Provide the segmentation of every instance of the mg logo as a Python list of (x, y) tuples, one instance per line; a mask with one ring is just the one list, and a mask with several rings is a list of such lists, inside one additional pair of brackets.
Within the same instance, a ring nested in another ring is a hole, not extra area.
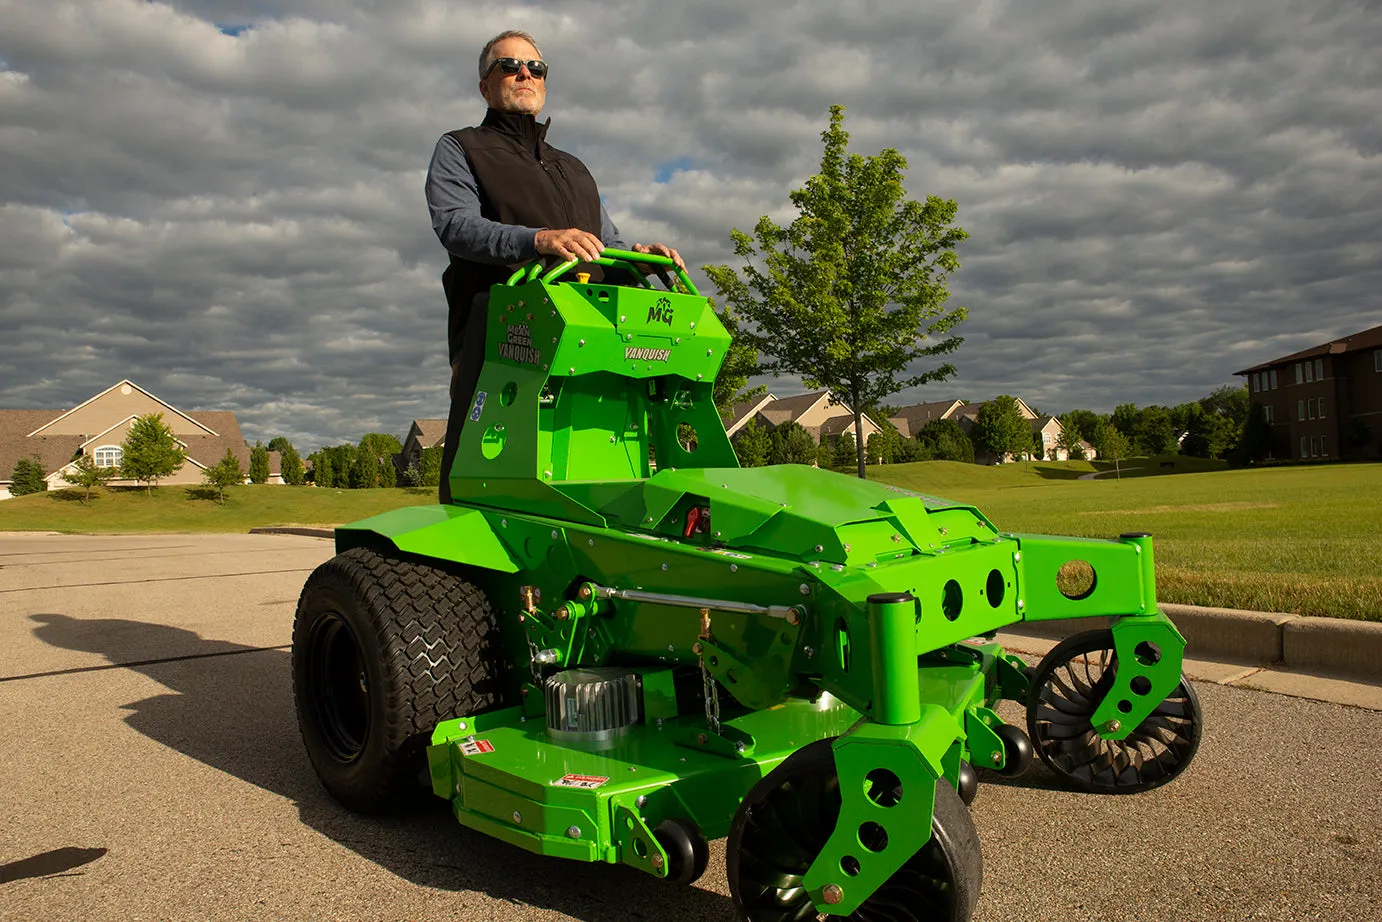
[(672, 304), (668, 298), (663, 297), (658, 300), (655, 305), (649, 308), (646, 323), (654, 323), (658, 322), (663, 323), (670, 327), (672, 325), (674, 313)]

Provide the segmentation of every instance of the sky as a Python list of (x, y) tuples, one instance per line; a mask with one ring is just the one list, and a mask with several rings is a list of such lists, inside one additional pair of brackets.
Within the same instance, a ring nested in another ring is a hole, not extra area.
[[(890, 404), (1014, 394), (1044, 411), (1187, 402), (1237, 379), (1235, 370), (1382, 323), (1382, 13), (1377, 0), (1130, 0), (744, 3), (740, 0), (572, 0), (558, 4), (377, 0), (0, 0), (0, 408), (67, 409), (126, 377), (179, 408), (235, 410), (249, 440), (287, 435), (304, 453), (378, 430), (404, 436), (413, 418), (446, 416), (445, 304), (438, 279), (447, 259), (432, 230), (421, 190), (436, 138), (484, 117), (475, 64), (484, 41), (507, 27), (533, 32), (549, 65), (549, 140), (587, 163), (625, 240), (677, 246), (708, 294), (702, 264), (732, 262), (730, 228), (750, 230), (761, 215), (791, 220), (788, 193), (817, 171), (830, 104), (844, 104), (853, 153), (902, 152), (909, 196), (955, 198), (965, 240), (950, 302), (968, 307), (954, 378), (893, 396)], [(799, 380), (768, 379), (779, 397), (804, 391)]]

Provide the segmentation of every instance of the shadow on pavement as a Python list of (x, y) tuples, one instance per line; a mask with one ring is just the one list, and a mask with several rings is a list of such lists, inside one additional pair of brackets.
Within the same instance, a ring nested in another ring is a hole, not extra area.
[(97, 860), (107, 854), (108, 849), (102, 847), (90, 848), (64, 847), (5, 864), (0, 866), (0, 884), (5, 884), (24, 879), (54, 876), (65, 876), (77, 868)]
[[(729, 898), (697, 888), (679, 888), (622, 866), (593, 865), (536, 856), (460, 826), (440, 799), (411, 813), (371, 818), (346, 812), (321, 789), (303, 749), (296, 725), (288, 650), (261, 650), (223, 641), (201, 639), (194, 631), (122, 619), (80, 619), (61, 614), (34, 614), (34, 635), (54, 647), (103, 655), (113, 664), (145, 661), (128, 667), (169, 688), (171, 692), (128, 704), (126, 722), (137, 731), (174, 750), (296, 803), (303, 823), (413, 884), (448, 891), (481, 891), (497, 899), (593, 920), (657, 917), (661, 920), (734, 918)], [(179, 659), (147, 662), (168, 650), (179, 650)]]

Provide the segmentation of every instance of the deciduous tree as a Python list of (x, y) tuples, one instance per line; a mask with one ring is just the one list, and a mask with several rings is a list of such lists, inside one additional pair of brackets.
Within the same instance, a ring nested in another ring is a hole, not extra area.
[(818, 448), (814, 439), (803, 427), (794, 422), (784, 422), (773, 430), (771, 438), (772, 445), (769, 457), (770, 464), (810, 464), (817, 459)]
[(280, 452), (280, 471), (284, 482), (290, 485), (302, 485), (305, 477), (304, 466), (300, 454), (291, 444), (287, 444)]
[[(370, 454), (374, 460), (375, 482), (359, 485), (370, 487), (392, 487), (396, 485), (396, 469), (393, 457), (402, 452), (402, 446), (398, 439), (391, 435), (376, 432), (363, 435), (359, 445), (359, 454)], [(352, 485), (355, 486), (355, 479), (352, 475)]]
[(1079, 421), (1075, 416), (1075, 410), (1070, 413), (1061, 415), (1058, 420), (1062, 428), (1056, 439), (1056, 449), (1065, 452), (1069, 460), (1084, 460), (1084, 451), (1082, 443), (1082, 433), (1079, 427)]
[(1014, 397), (1007, 395), (999, 395), (985, 403), (979, 408), (972, 434), (972, 439), (976, 447), (995, 455), (1000, 463), (1009, 455), (1016, 459), (1031, 447), (1031, 430)]
[(60, 476), (69, 484), (83, 488), (84, 494), (82, 501), (84, 505), (89, 505), (91, 489), (97, 486), (103, 486), (117, 475), (117, 469), (112, 467), (100, 467), (96, 465), (93, 456), (83, 454), (72, 464), (73, 470), (64, 470)]
[(171, 428), (163, 422), (163, 414), (159, 412), (135, 417), (121, 449), (120, 477), (146, 483), (146, 495), (151, 495), (151, 490), (160, 478), (169, 476), (179, 469), (186, 460), (186, 456)]
[(215, 465), (203, 470), (203, 483), (216, 488), (218, 492), (218, 502), (223, 505), (225, 501), (225, 487), (243, 484), (245, 474), (238, 459), (232, 450), (228, 448), (224, 457)]
[[(907, 162), (896, 150), (886, 149), (874, 156), (849, 155), (843, 105), (831, 107), (820, 172), (789, 196), (799, 216), (784, 228), (764, 215), (751, 236), (736, 229), (731, 234), (737, 258), (744, 260), (743, 275), (727, 265), (705, 266), (705, 271), (733, 311), (750, 323), (740, 334), (746, 345), (759, 351), (759, 371), (799, 375), (808, 388), (828, 388), (853, 407), (856, 431), (862, 431), (862, 409), (911, 386), (944, 380), (956, 372), (948, 361), (925, 369), (923, 362), (952, 353), (963, 340), (952, 332), (967, 314), (963, 307), (948, 307), (947, 277), (959, 266), (954, 247), (969, 236), (955, 224), (957, 203), (930, 195), (923, 202), (907, 199), (902, 179)], [(857, 474), (865, 476), (865, 446), (856, 444)]]
[(1130, 441), (1117, 426), (1110, 424), (1106, 428), (1098, 447), (1101, 457), (1114, 460), (1115, 464), (1116, 478), (1121, 480), (1121, 459), (1126, 458), (1132, 449)]
[(959, 424), (950, 419), (939, 419), (928, 422), (917, 435), (917, 441), (929, 450), (933, 459), (967, 463), (973, 463), (976, 458), (972, 441)]
[(251, 450), (248, 476), (251, 482), (255, 484), (263, 484), (268, 481), (270, 474), (270, 468), (269, 449), (257, 440)]
[(741, 467), (755, 467), (767, 465), (773, 446), (773, 438), (770, 432), (755, 419), (750, 419), (739, 431), (733, 441), (733, 447)]

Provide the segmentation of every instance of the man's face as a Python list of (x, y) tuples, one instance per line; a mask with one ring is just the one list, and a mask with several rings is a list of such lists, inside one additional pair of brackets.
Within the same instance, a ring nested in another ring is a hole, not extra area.
[[(503, 112), (537, 115), (545, 105), (546, 85), (545, 80), (533, 77), (524, 66), (517, 74), (505, 74), (502, 68), (495, 66), (479, 85), (480, 91), (490, 108)], [(493, 46), (491, 59), (505, 57), (526, 61), (540, 58), (537, 49), (524, 39), (513, 37), (501, 40)]]

